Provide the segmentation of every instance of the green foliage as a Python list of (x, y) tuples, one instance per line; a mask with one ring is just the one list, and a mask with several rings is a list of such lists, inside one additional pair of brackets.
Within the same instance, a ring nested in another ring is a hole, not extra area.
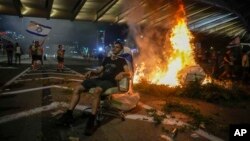
[(224, 85), (220, 85), (215, 83), (200, 84), (199, 82), (191, 82), (185, 86), (181, 87), (172, 87), (165, 85), (161, 85), (151, 84), (145, 81), (140, 82), (142, 83), (136, 84), (134, 86), (134, 90), (138, 91), (140, 93), (156, 96), (158, 96), (162, 98), (166, 98), (168, 96), (179, 96), (191, 98), (200, 99), (209, 102), (228, 106), (233, 105), (237, 102), (250, 99), (250, 96), (245, 88), (241, 86), (236, 84), (232, 84), (228, 89)]
[(138, 91), (139, 93), (148, 94), (156, 96), (162, 96), (160, 97), (165, 96), (176, 95), (177, 91), (181, 90), (180, 89), (180, 87), (171, 87), (167, 85), (161, 85), (151, 84), (145, 81), (134, 85), (134, 90)]
[(190, 82), (182, 88), (180, 93), (179, 94), (181, 95), (190, 97), (195, 98), (199, 98), (202, 92), (202, 88), (200, 83), (197, 81), (193, 81), (195, 82)]
[(179, 94), (182, 96), (193, 98), (203, 99), (204, 100), (209, 102), (218, 104), (229, 105), (242, 100), (249, 99), (249, 95), (248, 95), (246, 90), (244, 90), (244, 88), (239, 85), (235, 84), (232, 84), (232, 86), (228, 88), (225, 87), (214, 83), (209, 83), (202, 85), (198, 84), (194, 82), (194, 83), (191, 84), (183, 88), (181, 93)]
[(147, 109), (146, 111), (150, 117), (153, 117), (153, 121), (154, 120), (156, 125), (162, 124), (161, 123), (164, 119), (165, 117), (166, 119), (166, 115), (165, 114), (161, 114), (157, 113), (156, 109)]

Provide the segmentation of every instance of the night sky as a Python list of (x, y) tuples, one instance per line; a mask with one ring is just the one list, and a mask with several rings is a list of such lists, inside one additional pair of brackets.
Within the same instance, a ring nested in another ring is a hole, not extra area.
[(87, 47), (91, 49), (95, 48), (97, 43), (97, 34), (99, 30), (105, 30), (105, 46), (111, 43), (118, 38), (122, 40), (127, 37), (127, 27), (123, 25), (112, 24), (108, 23), (101, 23), (91, 22), (75, 21), (56, 19), (52, 19), (48, 20), (44, 18), (36, 18), (26, 17), (20, 18), (16, 16), (10, 16), (0, 15), (0, 32), (8, 31), (15, 32), (18, 34), (22, 34), (25, 38), (21, 40), (17, 40), (23, 47), (28, 47), (33, 40), (42, 40), (46, 37), (41, 37), (28, 33), (26, 29), (30, 21), (34, 21), (44, 25), (52, 27), (52, 30), (46, 38), (45, 46), (51, 46), (61, 44), (73, 46), (72, 45), (78, 44), (78, 46), (82, 46)]

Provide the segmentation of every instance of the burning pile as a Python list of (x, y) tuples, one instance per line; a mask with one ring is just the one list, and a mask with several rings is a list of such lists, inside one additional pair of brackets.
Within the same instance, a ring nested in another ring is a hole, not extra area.
[[(194, 81), (194, 79), (199, 80), (199, 81), (204, 80), (205, 76), (204, 72), (195, 62), (194, 56), (193, 52), (194, 46), (192, 42), (193, 37), (187, 26), (185, 15), (184, 6), (180, 5), (179, 9), (176, 15), (176, 23), (170, 31), (169, 36), (166, 36), (164, 47), (162, 49), (164, 50), (162, 54), (164, 58), (165, 62), (163, 63), (158, 61), (158, 58), (154, 63), (146, 64), (151, 62), (148, 60), (143, 62), (139, 62), (139, 65), (136, 65), (136, 69), (135, 73), (134, 82), (136, 83), (142, 79), (149, 81), (150, 83), (159, 84), (165, 84), (171, 86), (175, 86), (186, 83), (188, 81)], [(145, 72), (150, 67), (155, 67), (151, 71)], [(151, 58), (157, 56), (147, 56)]]

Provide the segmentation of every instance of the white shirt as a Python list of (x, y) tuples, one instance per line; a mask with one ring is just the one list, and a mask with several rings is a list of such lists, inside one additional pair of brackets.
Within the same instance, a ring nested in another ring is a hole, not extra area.
[(16, 52), (17, 54), (21, 54), (21, 47), (19, 46), (16, 47)]

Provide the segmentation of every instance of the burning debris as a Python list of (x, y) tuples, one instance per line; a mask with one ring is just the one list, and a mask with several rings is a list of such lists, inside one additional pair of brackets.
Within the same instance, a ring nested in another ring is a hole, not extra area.
[[(152, 42), (152, 37), (161, 38), (158, 40), (162, 40), (161, 34), (157, 33), (145, 32), (147, 33), (144, 38), (137, 38), (137, 42), (141, 51), (140, 57), (135, 61), (137, 62), (134, 80), (135, 83), (137, 83), (141, 80), (145, 80), (151, 83), (156, 84), (163, 84), (171, 86), (176, 86), (181, 84), (183, 85), (188, 82), (197, 80), (201, 83), (205, 78), (205, 74), (202, 68), (195, 62), (193, 50), (194, 50), (193, 37), (187, 26), (186, 18), (185, 16), (184, 5), (180, 3), (177, 13), (175, 14), (175, 18), (176, 22), (175, 23), (170, 30), (167, 31), (163, 47), (159, 47), (158, 43), (156, 48), (153, 40)], [(144, 54), (143, 50), (147, 50), (150, 54), (146, 53)], [(160, 51), (156, 51), (157, 47)]]

